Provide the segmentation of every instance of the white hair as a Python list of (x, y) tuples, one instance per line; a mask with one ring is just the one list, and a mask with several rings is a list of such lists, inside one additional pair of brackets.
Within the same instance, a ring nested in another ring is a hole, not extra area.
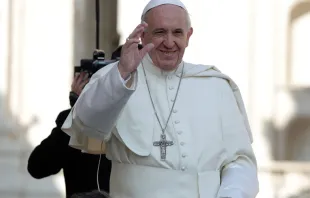
[[(188, 28), (189, 30), (192, 26), (191, 25), (191, 19), (189, 14), (187, 10), (186, 9), (182, 9), (186, 12), (187, 29)], [(150, 10), (148, 11), (143, 15), (142, 14), (141, 20), (142, 18), (141, 23), (143, 22), (146, 22), (147, 14)]]

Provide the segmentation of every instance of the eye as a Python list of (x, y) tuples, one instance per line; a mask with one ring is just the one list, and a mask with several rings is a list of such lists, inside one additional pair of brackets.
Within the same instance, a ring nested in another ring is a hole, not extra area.
[(153, 35), (156, 36), (162, 36), (168, 32), (166, 30), (162, 28), (157, 28), (159, 29), (156, 29), (153, 31), (152, 32)]
[(161, 35), (165, 33), (165, 32), (161, 30), (162, 31), (155, 31), (154, 34), (157, 35)]
[(174, 34), (178, 36), (182, 36), (183, 35), (183, 31), (181, 30), (178, 30), (174, 31)]

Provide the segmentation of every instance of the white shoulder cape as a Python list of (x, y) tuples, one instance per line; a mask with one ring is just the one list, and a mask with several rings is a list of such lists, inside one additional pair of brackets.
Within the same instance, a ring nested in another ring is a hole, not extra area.
[[(215, 66), (201, 65), (196, 65), (188, 63), (185, 63), (186, 67), (185, 68), (183, 78), (208, 77), (214, 77), (221, 78), (227, 80), (233, 92), (239, 108), (240, 112), (242, 115), (247, 132), (251, 142), (253, 142), (253, 138), (248, 119), (243, 100), (239, 89), (235, 82), (228, 76), (220, 72)], [(101, 153), (105, 153), (105, 144), (103, 140), (96, 139), (92, 137), (88, 137), (87, 135), (80, 133), (75, 133), (73, 134), (67, 134), (71, 136), (70, 139), (69, 146), (83, 151), (89, 153), (97, 154)], [(131, 137), (127, 134), (123, 134), (126, 132), (124, 130), (120, 130), (118, 135), (120, 136), (119, 139), (123, 139), (122, 137), (124, 136), (126, 140), (125, 144), (128, 146), (127, 143), (135, 148), (129, 148), (135, 153), (139, 154), (146, 156), (148, 152), (149, 148), (145, 142), (141, 145), (141, 137)], [(72, 125), (72, 110), (69, 115), (64, 124), (65, 128), (67, 128)], [(124, 128), (123, 123), (118, 127)], [(145, 137), (144, 140), (149, 139), (148, 137)]]

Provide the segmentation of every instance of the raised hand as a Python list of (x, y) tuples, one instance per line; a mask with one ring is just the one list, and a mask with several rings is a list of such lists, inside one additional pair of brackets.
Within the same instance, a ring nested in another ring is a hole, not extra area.
[(84, 87), (88, 82), (89, 81), (88, 77), (88, 73), (84, 72), (76, 74), (73, 81), (71, 85), (71, 91), (77, 94), (78, 95), (80, 95)]
[(143, 32), (148, 25), (144, 22), (140, 24), (139, 24), (127, 39), (125, 44), (123, 45), (122, 50), (120, 61), (118, 67), (118, 68), (123, 79), (124, 79), (129, 76), (129, 74), (136, 70), (138, 66), (143, 58), (154, 46), (151, 42), (145, 46), (140, 50), (138, 48), (138, 44), (140, 43), (140, 39)]

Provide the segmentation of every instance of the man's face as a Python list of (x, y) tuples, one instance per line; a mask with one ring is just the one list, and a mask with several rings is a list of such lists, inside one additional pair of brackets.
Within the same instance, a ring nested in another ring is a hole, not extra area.
[(146, 23), (148, 23), (147, 31), (142, 34), (142, 44), (145, 45), (149, 43), (153, 43), (154, 47), (149, 53), (152, 60), (156, 66), (164, 70), (172, 70), (176, 68), (182, 60), (184, 53), (185, 49), (188, 45), (190, 36), (192, 35), (193, 29), (188, 27), (186, 11), (180, 7), (173, 5), (161, 5), (150, 10), (146, 15)]

